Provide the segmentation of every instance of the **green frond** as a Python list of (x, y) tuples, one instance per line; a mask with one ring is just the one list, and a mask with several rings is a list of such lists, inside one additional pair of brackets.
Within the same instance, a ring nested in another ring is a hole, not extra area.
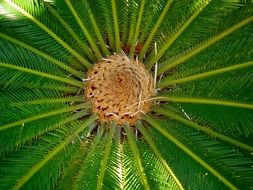
[[(147, 66), (150, 68), (155, 62), (157, 60), (161, 57), (170, 46), (181, 34), (193, 21), (204, 9), (207, 5), (210, 2), (206, 1), (207, 2), (203, 1), (204, 2), (198, 3), (200, 4), (198, 8), (197, 7), (195, 8), (196, 10), (183, 24), (173, 36), (159, 49), (157, 55), (147, 63)], [(159, 73), (161, 73), (160, 70)]]
[(129, 55), (131, 57), (133, 57), (135, 49), (136, 44), (137, 42), (137, 38), (138, 40), (141, 24), (142, 18), (144, 10), (145, 4), (146, 3), (145, 0), (142, 0), (139, 6), (140, 6), (136, 25), (134, 32), (135, 30), (134, 34), (135, 33), (132, 41), (130, 50)]
[(203, 73), (190, 76), (178, 79), (175, 79), (173, 80), (168, 77), (164, 79), (159, 83), (157, 85), (158, 88), (162, 88), (167, 86), (181, 83), (185, 83), (189, 81), (196, 80), (212, 76), (214, 75), (223, 74), (226, 72), (228, 72), (235, 71), (246, 67), (250, 67), (249, 68), (253, 66), (253, 61), (249, 61), (251, 62), (247, 62), (231, 66), (223, 68), (210, 71)]
[(23, 102), (12, 103), (9, 105), (14, 106), (18, 106), (28, 104), (36, 105), (37, 104), (50, 104), (59, 103), (76, 102), (81, 102), (83, 101), (83, 97), (81, 96), (74, 96), (72, 97), (61, 98), (57, 98), (49, 99), (50, 98), (45, 99), (41, 99), (29, 101)]
[[(168, 101), (173, 105), (182, 110), (191, 117), (201, 120), (214, 127), (215, 127), (215, 130), (220, 130), (228, 132), (229, 130), (235, 132), (235, 131), (241, 135), (250, 136), (252, 133), (251, 123), (253, 122), (252, 117), (252, 84), (252, 77), (249, 68), (244, 69), (226, 74), (224, 79), (224, 74), (196, 80), (197, 81), (190, 81), (184, 84), (179, 84), (173, 91), (158, 95), (161, 96), (161, 100)], [(224, 122), (224, 117), (226, 117), (226, 122)], [(241, 115), (245, 116), (242, 119)]]
[[(168, 140), (165, 136), (161, 136), (160, 132), (156, 130), (148, 124), (144, 122), (144, 125), (163, 157), (171, 168), (182, 184), (185, 189), (212, 189), (225, 188), (222, 182), (212, 175), (204, 168), (200, 165), (183, 151), (177, 147), (174, 143)], [(173, 131), (173, 125), (169, 130)], [(163, 126), (165, 128), (170, 126), (167, 125)]]
[(57, 91), (37, 89), (31, 89), (21, 88), (23, 89), (19, 89), (19, 93), (17, 93), (11, 89), (1, 89), (0, 92), (0, 100), (1, 104), (0, 107), (2, 106), (6, 106), (9, 104), (15, 104), (21, 102), (27, 102), (35, 100), (44, 99), (48, 99), (57, 98), (61, 97), (61, 93)]
[(7, 3), (12, 7), (18, 11), (29, 19), (33, 22), (43, 30), (47, 33), (66, 49), (68, 51), (72, 54), (79, 60), (87, 67), (89, 68), (91, 66), (89, 62), (84, 59), (83, 58), (83, 57), (74, 50), (59, 37), (52, 31), (46, 26), (38, 20), (36, 18), (21, 7), (16, 4), (10, 0), (6, 0)]
[(102, 57), (100, 53), (98, 48), (92, 38), (85, 26), (81, 20), (78, 14), (77, 13), (69, 0), (67, 0), (65, 1), (67, 5), (72, 13), (76, 20), (83, 32), (90, 44), (97, 57), (97, 59), (100, 59)]
[(0, 37), (11, 42), (16, 44), (30, 51), (30, 52), (34, 52), (34, 53), (39, 55), (40, 56), (53, 63), (54, 64), (55, 64), (61, 68), (62, 68), (80, 78), (82, 77), (79, 72), (74, 69), (73, 69), (65, 64), (66, 63), (61, 62), (58, 60), (44, 53), (39, 50), (28, 45), (24, 43), (9, 36), (0, 33)]
[(130, 145), (131, 151), (133, 152), (134, 158), (135, 158), (137, 167), (139, 172), (138, 172), (142, 180), (142, 182), (144, 189), (150, 189), (146, 176), (141, 159), (140, 158), (140, 154), (138, 150), (138, 148), (136, 144), (133, 132), (129, 128), (129, 126), (125, 126), (124, 128), (127, 134), (129, 143)]
[(110, 151), (112, 143), (113, 133), (114, 135), (115, 126), (111, 127), (105, 147), (104, 156), (103, 160), (101, 161), (101, 165), (98, 177), (97, 185), (98, 186), (95, 188), (99, 190), (103, 188), (103, 183), (105, 175), (105, 170), (106, 172), (107, 165), (109, 158)]
[(145, 170), (146, 176), (151, 190), (152, 189), (171, 189), (175, 190), (180, 189), (177, 184), (173, 181), (171, 177), (167, 172), (163, 166), (159, 161), (159, 159), (155, 156), (147, 145), (145, 141), (138, 141), (137, 144), (140, 152), (140, 156), (143, 161), (143, 166)]
[[(158, 29), (162, 23), (166, 15), (169, 10), (170, 6), (171, 6), (172, 2), (171, 0), (168, 0), (166, 4), (163, 8), (164, 8), (162, 12), (159, 16), (158, 20), (156, 21), (155, 25), (152, 29), (152, 30), (145, 42), (139, 55), (141, 60), (142, 60), (154, 37)], [(140, 39), (141, 42), (144, 40)]]
[(128, 30), (127, 44), (129, 45), (133, 43), (132, 40), (134, 37), (135, 28), (138, 14), (139, 8), (138, 9), (138, 4), (135, 0), (131, 0), (129, 4), (129, 6), (128, 15), (127, 15), (129, 18), (128, 28), (127, 32)]
[(201, 126), (197, 124), (198, 123), (190, 120), (188, 120), (164, 108), (155, 108), (154, 111), (163, 115), (171, 119), (174, 119), (179, 122), (183, 123), (188, 126), (192, 127), (199, 131), (201, 131), (211, 136), (232, 144), (241, 148), (249, 151), (253, 151), (253, 146), (248, 146), (250, 145), (245, 144), (227, 136), (220, 134), (205, 126)]
[(125, 172), (123, 156), (124, 156), (123, 149), (124, 149), (122, 143), (120, 142), (121, 140), (120, 138), (121, 128), (116, 126), (114, 136), (114, 140), (111, 146), (111, 150), (108, 161), (106, 172), (104, 177), (103, 188), (106, 189), (123, 189), (124, 179), (126, 175)]
[(79, 45), (83, 50), (86, 56), (90, 58), (93, 62), (95, 60), (95, 56), (93, 54), (87, 46), (87, 44), (86, 44), (82, 41), (81, 40), (69, 25), (58, 13), (49, 3), (45, 2), (45, 5), (48, 9), (59, 21), (66, 29)]
[(123, 18), (125, 18), (125, 12), (119, 10), (125, 9), (127, 3), (123, 0), (118, 0), (116, 1), (112, 0), (105, 3), (103, 0), (98, 0), (96, 1), (89, 1), (89, 4), (94, 16), (94, 18), (96, 22), (100, 32), (103, 36), (106, 42), (108, 42), (108, 45), (110, 49), (110, 52), (115, 52), (119, 53), (122, 45), (120, 40), (123, 24)]
[[(5, 183), (1, 183), (4, 189), (19, 189), (24, 186), (27, 189), (32, 189), (37, 182), (32, 180), (35, 175), (37, 178), (47, 172), (49, 166), (52, 176), (46, 176), (40, 179), (40, 180), (48, 183), (43, 183), (44, 188), (49, 188), (54, 186), (57, 179), (59, 175), (59, 171), (61, 171), (61, 167), (66, 166), (65, 159), (71, 158), (71, 156), (76, 147), (79, 143), (74, 141), (79, 134), (82, 133), (85, 128), (93, 122), (96, 117), (92, 116), (87, 121), (83, 123), (79, 126), (72, 126), (72, 130), (69, 126), (67, 128), (59, 130), (54, 133), (49, 134), (43, 138), (42, 137), (41, 143), (36, 143), (31, 147), (24, 147), (23, 149), (8, 156), (4, 159), (5, 165), (1, 164), (1, 175), (4, 175), (8, 170), (6, 169), (12, 170), (12, 176), (6, 175), (3, 179), (1, 176), (1, 180), (12, 181), (12, 183)], [(24, 155), (23, 159), (19, 159), (19, 155)], [(5, 185), (11, 185), (11, 187), (5, 187)], [(67, 148), (68, 147), (67, 151), (62, 151)], [(33, 157), (30, 156), (32, 152)], [(26, 182), (30, 181), (30, 183)]]
[(205, 168), (211, 173), (224, 183), (228, 188), (233, 189), (237, 189), (231, 181), (224, 176), (218, 171), (206, 162), (185, 145), (179, 141), (159, 125), (156, 121), (151, 118), (147, 116), (145, 116), (144, 119), (148, 122), (169, 140), (173, 142), (174, 143), (187, 154), (191, 157), (197, 162)]
[(41, 119), (42, 118), (43, 118), (59, 114), (67, 112), (84, 108), (87, 108), (88, 105), (86, 104), (79, 104), (79, 105), (66, 108), (66, 107), (61, 108), (63, 109), (55, 110), (51, 112), (44, 113), (37, 115), (24, 119), (8, 124), (4, 125), (0, 127), (0, 131), (6, 130), (22, 124), (25, 123)]
[[(228, 6), (221, 12), (225, 12), (225, 17), (222, 13), (217, 16), (218, 18), (213, 18), (214, 25), (207, 22), (201, 26), (199, 30), (197, 30), (197, 26), (192, 26), (192, 31), (191, 31), (194, 35), (191, 36), (191, 38), (182, 36), (185, 45), (180, 47), (179, 47), (179, 43), (182, 44), (180, 39), (177, 44), (173, 44), (173, 48), (174, 49), (170, 48), (166, 51), (171, 55), (166, 56), (167, 60), (162, 62), (158, 72), (160, 74), (168, 70), (173, 67), (177, 66), (189, 60), (190, 62), (194, 61), (196, 56), (200, 56), (201, 54), (206, 55), (210, 54), (215, 49), (217, 54), (217, 47), (222, 47), (222, 44), (226, 44), (223, 48), (230, 48), (234, 47), (238, 39), (238, 36), (244, 40), (245, 39), (251, 39), (252, 37), (248, 31), (251, 27), (250, 22), (251, 24), (253, 18), (252, 15), (252, 4), (250, 3), (240, 4), (231, 2), (232, 6)], [(213, 1), (206, 7), (213, 11), (221, 11), (211, 4), (220, 2)], [(209, 16), (206, 11), (206, 16), (200, 20), (202, 24), (204, 19), (210, 20)], [(246, 35), (242, 38), (242, 31)], [(235, 47), (233, 53), (237, 53)], [(185, 32), (187, 35), (189, 31), (186, 30)], [(245, 44), (244, 48), (249, 48)], [(232, 44), (229, 47), (227, 43)], [(222, 59), (227, 57), (218, 57)], [(196, 24), (194, 25), (199, 25), (196, 20)], [(199, 38), (199, 41), (194, 40)], [(171, 53), (175, 54), (172, 57)], [(247, 40), (242, 42), (246, 43)], [(237, 15), (235, 20), (235, 14)], [(205, 51), (205, 54), (202, 52)], [(237, 9), (236, 11), (233, 9)]]
[(166, 162), (159, 151), (155, 144), (152, 140), (148, 134), (148, 133), (144, 127), (142, 127), (144, 126), (140, 124), (138, 125), (137, 126), (138, 130), (140, 130), (140, 131), (149, 145), (156, 156), (160, 161), (163, 165), (168, 173), (170, 174), (173, 179), (175, 184), (177, 184), (178, 188), (179, 189), (183, 190), (184, 189), (182, 185), (171, 169)]
[(76, 81), (69, 79), (64, 78), (51, 74), (49, 74), (45, 73), (30, 69), (18, 66), (15, 66), (12, 64), (1, 62), (0, 63), (0, 67), (11, 69), (31, 74), (41, 76), (39, 77), (47, 78), (55, 80), (69, 84), (79, 87), (83, 88), (83, 83), (78, 81)]
[[(79, 169), (80, 170), (77, 176), (77, 177), (74, 189), (96, 189), (97, 183), (97, 179), (99, 172), (99, 168), (101, 167), (106, 140), (108, 138), (103, 138), (102, 135), (104, 134), (104, 130), (102, 126), (99, 126), (98, 131), (99, 129), (98, 133), (95, 138), (92, 139), (92, 142), (87, 153), (83, 159), (82, 164)], [(92, 181), (94, 183), (89, 183)]]
[[(2, 40), (1, 38), (0, 44), (2, 51), (0, 52), (1, 54), (1, 62), (11, 63), (20, 66), (29, 67), (29, 68), (38, 70), (43, 72), (56, 73), (61, 76), (65, 76), (67, 74), (65, 73), (72, 74), (67, 72), (62, 71), (62, 69), (67, 69), (70, 71), (71, 68), (65, 65), (64, 63), (61, 63), (62, 68), (60, 68), (48, 61), (47, 61), (33, 52), (37, 50), (29, 46), (29, 49), (24, 48), (16, 45), (17, 42), (20, 46), (22, 44), (23, 46), (28, 48), (25, 44), (9, 36), (0, 34), (2, 35), (0, 36), (12, 41)], [(9, 43), (11, 42), (16, 42), (14, 43)], [(80, 73), (77, 75), (80, 76)], [(67, 67), (62, 66), (63, 65)], [(33, 64), (36, 63), (38, 64)]]
[(124, 143), (123, 146), (123, 164), (122, 171), (123, 169), (125, 175), (123, 175), (123, 188), (121, 189), (143, 189), (142, 179), (141, 178), (139, 174), (138, 167), (136, 164), (136, 159), (135, 161), (134, 156), (129, 143)]
[(183, 97), (178, 97), (166, 95), (162, 96), (159, 99), (167, 101), (173, 101), (182, 103), (186, 103), (203, 104), (217, 105), (224, 106), (235, 107), (247, 109), (253, 109), (253, 104), (249, 104), (236, 102), (220, 100), (212, 99), (197, 98)]
[[(33, 105), (31, 106), (19, 106), (14, 108), (10, 107), (8, 111), (1, 115), (1, 120), (5, 122), (1, 122), (0, 145), (1, 145), (0, 154), (3, 155), (7, 152), (12, 151), (13, 149), (18, 147), (26, 142), (32, 141), (34, 139), (38, 139), (41, 135), (46, 133), (51, 130), (58, 128), (79, 118), (84, 117), (89, 113), (87, 110), (81, 111), (75, 114), (71, 114), (72, 112), (77, 110), (79, 108), (74, 105), (74, 109), (64, 110), (65, 109), (57, 110), (63, 106), (63, 105), (58, 106), (54, 105), (35, 106)], [(45, 113), (40, 113), (43, 109), (49, 111)], [(4, 117), (8, 117), (10, 119), (3, 120)], [(14, 111), (17, 115), (11, 115)], [(5, 110), (4, 106), (1, 110)], [(12, 121), (16, 120), (16, 122)]]
[(93, 14), (90, 9), (90, 7), (87, 11), (89, 15), (89, 17), (93, 26), (99, 42), (101, 46), (101, 48), (105, 56), (108, 56), (110, 52), (109, 51), (104, 40), (99, 28), (97, 24)]
[(247, 18), (232, 26), (232, 27), (218, 35), (212, 38), (206, 42), (202, 44), (198, 47), (191, 51), (189, 53), (170, 63), (163, 63), (163, 65), (159, 68), (158, 73), (159, 74), (163, 73), (163, 72), (168, 70), (184, 62), (192, 57), (198, 53), (202, 51), (215, 43), (229, 35), (235, 31), (248, 24), (253, 21), (253, 16)]
[(57, 184), (55, 188), (56, 190), (67, 189), (74, 189), (76, 188), (77, 180), (79, 176), (81, 169), (80, 171), (80, 166), (85, 163), (84, 162), (89, 150), (90, 150), (92, 142), (94, 142), (90, 139), (93, 138), (88, 132), (88, 134), (86, 138), (84, 138), (84, 135), (83, 135), (78, 138), (80, 143), (80, 145), (78, 148), (77, 153), (70, 162), (70, 164), (65, 168), (64, 169), (59, 180), (58, 180)]
[(30, 169), (25, 175), (21, 177), (19, 181), (13, 188), (14, 189), (18, 189), (24, 185), (35, 173), (39, 170), (49, 161), (58, 153), (68, 145), (74, 139), (89, 125), (97, 118), (93, 116), (94, 117), (91, 117), (80, 127), (73, 133), (65, 138), (65, 140), (55, 147), (39, 162)]
[(111, 0), (112, 7), (113, 21), (114, 25), (115, 39), (116, 52), (119, 53), (120, 49), (120, 38), (119, 33), (118, 18), (116, 6), (116, 2), (115, 0)]

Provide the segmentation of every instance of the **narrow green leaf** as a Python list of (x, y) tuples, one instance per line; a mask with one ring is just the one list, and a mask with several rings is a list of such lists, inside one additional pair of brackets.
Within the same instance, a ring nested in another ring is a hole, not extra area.
[(221, 140), (239, 147), (248, 151), (253, 152), (253, 147), (249, 145), (243, 143), (234, 139), (214, 131), (206, 126), (202, 126), (192, 121), (186, 119), (168, 110), (161, 107), (159, 108), (154, 108), (153, 110), (158, 113), (163, 115), (171, 119), (175, 119), (175, 120), (184, 124), (191, 127), (201, 131), (207, 134), (217, 138)]
[(74, 79), (60, 77), (55, 75), (42, 72), (36, 70), (30, 69), (23, 67), (14, 65), (1, 62), (0, 63), (0, 67), (2, 67), (6, 68), (23, 72), (35, 75), (54, 80), (69, 84), (82, 88), (84, 88), (84, 84), (82, 82), (73, 80)]
[(249, 61), (251, 62), (247, 62), (231, 66), (215, 70), (206, 72), (204, 73), (198, 74), (191, 76), (178, 79), (174, 80), (171, 80), (166, 78), (162, 79), (160, 83), (157, 84), (157, 87), (160, 88), (175, 84), (185, 83), (194, 80), (196, 80), (208, 77), (215, 75), (221, 74), (227, 72), (233, 71), (247, 67), (249, 67), (253, 66), (253, 61)]
[(230, 181), (220, 174), (217, 170), (212, 167), (198, 156), (198, 155), (193, 152), (186, 146), (180, 142), (174, 137), (161, 127), (157, 121), (156, 121), (152, 118), (144, 114), (143, 119), (146, 121), (152, 126), (155, 128), (169, 140), (171, 141), (184, 151), (187, 154), (191, 157), (197, 162), (209, 171), (220, 180), (229, 188), (234, 190), (239, 189), (233, 185)]
[(31, 117), (17, 121), (14, 122), (9, 124), (4, 125), (0, 127), (0, 131), (6, 130), (14, 127), (20, 125), (20, 126), (24, 123), (30, 122), (44, 118), (60, 114), (72, 111), (82, 109), (91, 107), (90, 106), (90, 104), (86, 103), (85, 103), (71, 107), (65, 106), (63, 108), (49, 112), (44, 113), (37, 115), (35, 115)]
[(56, 155), (61, 151), (80, 133), (87, 127), (97, 119), (97, 117), (96, 115), (92, 115), (89, 119), (86, 120), (86, 122), (70, 135), (60, 144), (50, 151), (44, 158), (44, 159), (39, 162), (31, 168), (31, 170), (26, 173), (15, 185), (12, 189), (14, 190), (18, 190), (37, 172), (48, 162)]
[(172, 170), (168, 165), (167, 163), (160, 152), (159, 151), (157, 147), (146, 130), (143, 126), (142, 124), (137, 124), (137, 126), (136, 126), (143, 135), (145, 139), (148, 143), (153, 152), (154, 152), (156, 156), (160, 161), (163, 165), (167, 171), (172, 177), (173, 179), (176, 183), (179, 189), (183, 190), (184, 189), (178, 178), (176, 176)]
[(96, 44), (93, 39), (89, 33), (87, 29), (84, 25), (74, 8), (71, 3), (70, 0), (65, 0), (65, 1), (69, 8), (76, 20), (83, 32), (91, 46), (91, 47), (95, 54), (98, 60), (102, 58), (102, 56)]
[[(189, 53), (172, 62), (166, 61), (164, 62), (158, 70), (158, 74), (160, 74), (182, 63), (189, 59), (200, 52), (214, 44), (231, 34), (237, 30), (253, 21), (253, 16), (251, 16), (247, 18), (234, 25), (228, 29), (221, 33), (211, 38), (211, 39), (204, 43), (200, 45)], [(152, 68), (150, 67), (154, 64), (152, 60), (148, 66), (148, 68)]]
[(101, 163), (100, 171), (98, 176), (97, 187), (97, 188), (95, 189), (100, 190), (103, 188), (103, 182), (106, 169), (108, 161), (110, 154), (111, 147), (112, 145), (112, 141), (115, 129), (115, 126), (111, 126), (109, 136), (107, 137), (107, 141), (105, 147), (104, 157)]
[[(151, 56), (150, 61), (147, 62), (147, 68), (149, 68), (149, 70), (152, 66), (165, 52), (175, 41), (183, 32), (195, 19), (204, 9), (206, 7), (210, 0), (209, 1), (203, 2), (202, 6), (194, 13), (192, 15), (171, 38), (159, 49), (156, 55)], [(160, 71), (159, 74), (161, 74)]]
[(78, 78), (82, 78), (82, 74), (76, 70), (66, 65), (66, 63), (60, 61), (54, 58), (39, 50), (33, 47), (18, 40), (7, 35), (0, 33), (0, 37), (11, 42), (16, 44), (38, 55), (44, 58), (54, 64), (64, 69), (70, 73), (78, 77)]
[(51, 30), (46, 26), (30, 14), (26, 11), (10, 0), (5, 0), (8, 4), (21, 13), (37, 25), (46, 32), (60, 44), (68, 51), (73, 55), (82, 63), (88, 68), (91, 68), (91, 64), (86, 60), (79, 54), (74, 50), (66, 43)]
[(144, 56), (147, 51), (148, 47), (149, 48), (152, 41), (158, 29), (162, 23), (169, 9), (172, 2), (172, 0), (168, 0), (166, 5), (164, 7), (163, 11), (160, 16), (156, 23), (145, 42), (139, 54), (139, 59), (142, 60)]
[(142, 180), (142, 181), (144, 188), (144, 189), (148, 190), (150, 189), (145, 173), (140, 156), (140, 154), (138, 150), (138, 147), (137, 147), (133, 133), (129, 126), (127, 125), (128, 126), (124, 126), (124, 130), (126, 131), (129, 143), (132, 151), (134, 155), (134, 157), (137, 163), (138, 168), (140, 173), (139, 173)]
[(162, 95), (161, 97), (157, 97), (157, 99), (160, 99), (164, 101), (169, 101), (182, 102), (187, 103), (204, 104), (217, 105), (228, 106), (241, 108), (248, 109), (253, 109), (253, 104), (242, 103), (229, 101), (222, 100), (210, 99), (200, 98), (182, 97), (176, 97), (168, 95)]
[(120, 51), (121, 46), (119, 32), (119, 26), (117, 12), (116, 8), (116, 4), (115, 0), (111, 0), (112, 8), (113, 17), (114, 25), (115, 38), (116, 48), (116, 52), (119, 53)]

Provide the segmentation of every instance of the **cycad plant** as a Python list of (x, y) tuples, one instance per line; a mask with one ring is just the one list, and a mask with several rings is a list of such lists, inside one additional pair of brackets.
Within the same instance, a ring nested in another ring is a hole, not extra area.
[(64, 0), (0, 0), (0, 186), (1, 190), (16, 189), (56, 189), (60, 190), (67, 189), (163, 189), (189, 189), (198, 190), (221, 189), (253, 189), (253, 183), (253, 103), (253, 0)]

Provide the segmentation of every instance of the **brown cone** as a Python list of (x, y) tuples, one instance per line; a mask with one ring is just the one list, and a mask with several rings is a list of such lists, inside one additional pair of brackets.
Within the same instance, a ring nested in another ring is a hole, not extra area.
[(87, 83), (86, 94), (86, 98), (91, 101), (93, 105), (92, 110), (93, 112), (98, 114), (101, 122), (108, 122), (113, 121), (120, 125), (121, 125), (127, 122), (132, 126), (136, 123), (142, 113), (147, 113), (149, 110), (152, 103), (150, 100), (154, 94), (155, 90), (154, 89), (153, 79), (150, 73), (146, 70), (144, 66), (141, 62), (130, 59), (124, 55), (112, 55), (107, 58), (95, 64), (93, 69), (88, 73), (88, 78), (92, 79)]

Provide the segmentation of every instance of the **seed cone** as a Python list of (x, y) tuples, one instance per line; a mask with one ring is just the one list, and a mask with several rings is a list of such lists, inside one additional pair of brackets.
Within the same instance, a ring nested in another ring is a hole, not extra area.
[(119, 126), (127, 122), (132, 126), (134, 126), (136, 122), (140, 117), (144, 112), (144, 114), (148, 112), (152, 103), (150, 100), (155, 93), (153, 79), (150, 73), (145, 69), (144, 64), (137, 60), (133, 60), (124, 55), (112, 55), (107, 58), (102, 60), (96, 64), (95, 64), (93, 68), (88, 74), (89, 81), (87, 85), (86, 92), (86, 98), (91, 101), (93, 105), (92, 110), (93, 112), (98, 114), (101, 122), (108, 122), (115, 121)]

